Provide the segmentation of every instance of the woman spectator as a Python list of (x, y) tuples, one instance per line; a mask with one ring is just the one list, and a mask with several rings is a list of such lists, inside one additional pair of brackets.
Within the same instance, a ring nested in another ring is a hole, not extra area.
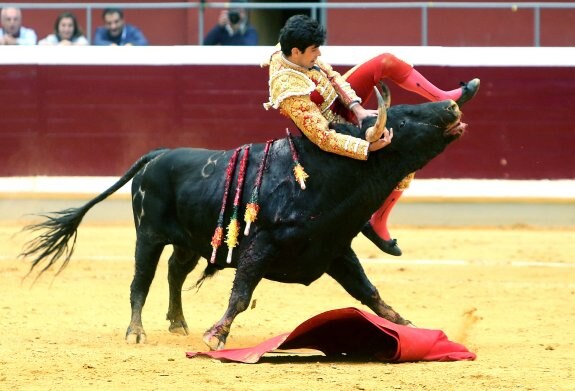
[(38, 42), (38, 45), (89, 45), (89, 42), (83, 33), (79, 26), (76, 16), (69, 12), (63, 12), (56, 20), (54, 26), (54, 32)]

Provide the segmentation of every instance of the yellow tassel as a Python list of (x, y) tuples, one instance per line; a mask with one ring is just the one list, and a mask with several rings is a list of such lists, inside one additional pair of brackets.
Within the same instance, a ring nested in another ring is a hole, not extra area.
[(255, 222), (256, 221), (260, 206), (256, 203), (247, 203), (246, 208), (244, 216), (244, 220), (246, 224), (244, 231), (245, 236), (249, 235), (249, 234), (251, 223)]
[(249, 222), (253, 222), (256, 220), (258, 212), (259, 212), (259, 205), (255, 203), (248, 203), (246, 206), (245, 214), (244, 216), (244, 220), (247, 224)]
[(308, 177), (308, 175), (304, 170), (304, 169), (302, 165), (298, 163), (293, 169), (296, 180), (298, 181), (302, 190), (305, 190), (306, 186), (305, 185), (305, 181)]
[(240, 228), (240, 224), (238, 220), (234, 218), (230, 222), (227, 228), (228, 231), (226, 241), (228, 245), (228, 255), (226, 259), (227, 263), (231, 263), (232, 257), (233, 248), (238, 245), (238, 237)]
[(232, 219), (229, 224), (227, 228), (227, 233), (226, 242), (229, 248), (232, 248), (236, 246), (239, 233), (240, 225), (239, 221), (236, 219)]

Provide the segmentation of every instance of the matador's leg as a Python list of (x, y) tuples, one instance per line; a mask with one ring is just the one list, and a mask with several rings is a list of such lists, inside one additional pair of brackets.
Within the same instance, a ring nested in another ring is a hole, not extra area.
[(431, 101), (437, 101), (451, 99), (457, 102), (460, 106), (475, 96), (479, 88), (480, 81), (476, 78), (466, 83), (461, 83), (460, 87), (450, 90), (444, 90), (437, 87), (428, 80), (411, 65), (390, 53), (383, 53), (349, 70), (344, 76), (356, 93), (363, 101), (367, 101), (371, 95), (375, 84), (386, 79), (390, 79), (404, 89), (418, 94)]
[[(440, 89), (433, 84), (409, 64), (390, 53), (383, 53), (349, 70), (344, 76), (359, 97), (365, 102), (370, 99), (374, 85), (386, 79), (390, 79), (403, 88), (416, 93), (431, 101), (451, 99), (457, 102), (460, 106), (475, 96), (479, 88), (479, 79), (474, 79), (467, 83), (462, 83), (461, 87), (447, 91)], [(387, 220), (391, 211), (413, 178), (413, 173), (402, 181), (383, 203), (381, 207), (373, 214), (369, 222), (362, 228), (362, 233), (367, 237), (383, 251), (389, 254), (397, 256), (402, 254), (396, 240), (392, 239), (387, 228)]]
[(371, 217), (370, 221), (363, 226), (362, 233), (381, 250), (391, 255), (398, 256), (402, 255), (401, 249), (398, 247), (396, 239), (392, 239), (387, 227), (387, 221), (391, 211), (403, 193), (404, 190), (408, 188), (416, 173), (411, 173), (401, 181), (387, 198), (381, 206)]

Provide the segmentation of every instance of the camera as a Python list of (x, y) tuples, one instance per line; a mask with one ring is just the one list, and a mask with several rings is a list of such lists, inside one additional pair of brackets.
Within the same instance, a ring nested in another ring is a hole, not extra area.
[(228, 18), (231, 24), (237, 24), (240, 20), (240, 14), (238, 10), (230, 10), (228, 14)]

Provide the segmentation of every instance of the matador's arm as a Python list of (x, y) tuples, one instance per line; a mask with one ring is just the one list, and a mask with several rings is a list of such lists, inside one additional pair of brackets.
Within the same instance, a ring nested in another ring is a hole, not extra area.
[(283, 100), (279, 106), (281, 113), (292, 119), (298, 128), (314, 143), (321, 149), (325, 151), (360, 160), (366, 160), (368, 156), (369, 146), (369, 142), (365, 140), (351, 136), (338, 133), (333, 130), (329, 129), (329, 123), (323, 116), (318, 108), (311, 100), (309, 96), (292, 96)]
[(335, 90), (338, 96), (344, 105), (349, 109), (356, 104), (361, 104), (362, 102), (361, 98), (357, 96), (356, 92), (353, 89), (349, 83), (336, 71), (328, 64), (318, 60), (317, 65), (326, 76)]

